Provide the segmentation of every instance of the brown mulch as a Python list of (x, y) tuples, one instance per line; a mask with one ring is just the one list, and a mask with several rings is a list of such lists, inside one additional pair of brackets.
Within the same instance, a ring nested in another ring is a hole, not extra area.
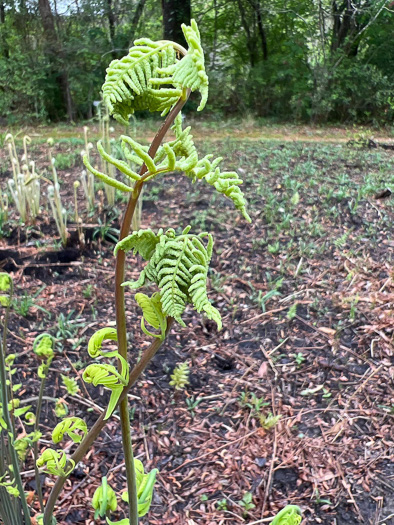
[[(253, 225), (245, 224), (226, 203), (219, 217), (210, 210), (203, 223), (192, 228), (215, 230), (215, 251), (210, 278), (210, 298), (222, 313), (224, 329), (218, 334), (215, 325), (188, 309), (185, 314), (186, 329), (176, 326), (131, 395), (132, 424), (135, 453), (148, 470), (156, 467), (160, 471), (149, 518), (141, 521), (152, 525), (185, 524), (221, 525), (262, 523), (288, 503), (300, 505), (307, 524), (346, 525), (394, 523), (393, 344), (394, 285), (392, 266), (394, 243), (385, 230), (381, 232), (380, 242), (372, 247), (352, 233), (342, 249), (332, 246), (332, 251), (304, 259), (305, 272), (297, 272), (298, 261), (284, 266), (287, 257), (268, 253), (265, 247), (253, 243), (269, 228), (256, 205), (252, 211)], [(80, 378), (78, 396), (67, 395), (59, 374), (81, 374), (88, 361), (86, 340), (94, 331), (114, 321), (113, 292), (113, 245), (99, 233), (83, 247), (49, 248), (50, 241), (57, 235), (53, 221), (46, 213), (26, 235), (22, 228), (14, 225), (0, 243), (0, 266), (13, 273), (18, 296), (40, 292), (26, 317), (12, 313), (8, 344), (19, 356), (16, 362), (18, 382), (23, 382), (22, 396), (32, 397), (38, 393), (37, 364), (31, 350), (33, 338), (44, 330), (57, 335), (59, 314), (71, 315), (71, 323), (84, 325), (65, 337), (58, 333), (58, 354), (53, 364), (46, 395), (64, 399), (71, 415), (83, 416), (90, 427), (110, 397), (107, 391), (86, 386)], [(57, 509), (58, 524), (94, 524), (90, 500), (103, 474), (120, 493), (126, 486), (118, 418), (112, 418), (94, 446), (66, 484)], [(188, 203), (184, 197), (189, 184), (173, 175), (160, 188), (160, 202), (146, 200), (141, 227), (185, 226), (196, 214), (204, 217), (207, 205), (204, 193)], [(127, 292), (127, 315), (130, 334), (130, 362), (137, 360), (140, 350), (148, 344), (139, 326), (139, 313), (131, 292)], [(250, 403), (252, 393), (265, 402), (261, 413), (281, 416), (275, 428), (265, 429), (258, 416), (241, 401), (242, 393)], [(175, 392), (169, 385), (169, 377), (176, 365), (187, 360), (190, 364), (190, 383), (183, 392)], [(263, 311), (254, 297), (268, 293), (272, 278), (285, 278), (279, 295), (272, 298)], [(49, 440), (50, 432), (57, 421), (51, 401), (45, 401), (42, 422), (43, 439)], [(62, 172), (64, 201), (71, 202), (73, 180), (79, 176), (79, 168)], [(25, 468), (26, 490), (33, 491), (35, 486), (31, 457)], [(128, 278), (135, 278), (144, 265), (130, 256)], [(252, 493), (255, 507), (245, 513), (240, 502), (246, 492)], [(111, 217), (113, 227), (118, 227), (118, 218), (103, 208), (102, 220)], [(368, 220), (375, 212), (368, 208), (359, 213)], [(45, 489), (47, 494), (54, 481), (46, 476)], [(248, 181), (247, 192), (253, 196), (255, 183)], [(374, 206), (383, 211), (385, 201), (375, 201)], [(296, 302), (296, 315), (287, 315)], [(124, 510), (111, 518), (125, 518)], [(90, 218), (91, 225), (97, 225), (97, 217)], [(277, 236), (284, 243), (287, 233)]]

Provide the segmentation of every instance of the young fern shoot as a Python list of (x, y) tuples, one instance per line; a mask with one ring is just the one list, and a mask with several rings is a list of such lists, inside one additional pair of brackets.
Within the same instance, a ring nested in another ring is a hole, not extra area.
[[(141, 229), (129, 232), (144, 184), (174, 171), (183, 173), (193, 181), (204, 181), (218, 192), (229, 198), (247, 221), (251, 221), (246, 209), (246, 200), (240, 188), (242, 181), (236, 172), (221, 171), (219, 165), (223, 158), (213, 159), (212, 154), (200, 158), (192, 139), (190, 128), (182, 129), (181, 111), (192, 91), (199, 91), (201, 95), (200, 110), (204, 108), (208, 95), (208, 77), (205, 71), (204, 56), (197, 24), (193, 19), (190, 26), (182, 25), (188, 50), (176, 43), (164, 40), (155, 42), (147, 38), (137, 40), (126, 56), (110, 63), (103, 89), (103, 98), (110, 115), (126, 126), (135, 111), (161, 112), (166, 118), (149, 148), (145, 147), (126, 135), (120, 136), (125, 161), (113, 157), (107, 143), (98, 142), (97, 148), (101, 157), (111, 168), (100, 171), (92, 166), (88, 150), (83, 160), (90, 173), (112, 188), (130, 194), (120, 231), (120, 238), (115, 250), (115, 296), (116, 328), (108, 327), (98, 330), (91, 338), (88, 345), (89, 356), (93, 360), (83, 372), (83, 380), (95, 386), (101, 385), (111, 391), (111, 397), (106, 411), (89, 430), (83, 420), (73, 417), (62, 420), (54, 430), (53, 441), (58, 444), (65, 435), (78, 445), (71, 457), (61, 450), (46, 449), (36, 464), (58, 477), (47, 502), (43, 519), (43, 525), (51, 525), (54, 508), (62, 487), (76, 464), (82, 459), (114, 411), (119, 407), (127, 487), (121, 499), (129, 504), (128, 517), (118, 522), (111, 521), (107, 513), (117, 508), (117, 500), (105, 477), (92, 502), (96, 515), (105, 516), (109, 525), (138, 525), (139, 519), (147, 513), (151, 504), (157, 469), (145, 474), (143, 464), (133, 456), (127, 392), (135, 383), (161, 346), (174, 322), (186, 326), (185, 311), (188, 304), (215, 322), (219, 331), (222, 327), (221, 314), (208, 298), (207, 277), (213, 250), (213, 237), (211, 233), (190, 233), (190, 226), (183, 225), (183, 231), (178, 233), (172, 228), (155, 232), (150, 229)], [(132, 368), (129, 367), (126, 324), (125, 287), (136, 291), (148, 283), (154, 284), (158, 289), (150, 296), (140, 292), (134, 296), (141, 311), (141, 329), (153, 341)], [(129, 251), (139, 255), (147, 262), (136, 281), (125, 280), (126, 255)], [(185, 362), (173, 379), (175, 387), (185, 387), (188, 379), (188, 366)], [(172, 127), (175, 134), (175, 140), (163, 142), (167, 131)], [(115, 178), (115, 168), (124, 176), (123, 181)], [(105, 342), (113, 347), (107, 351), (103, 348)], [(128, 163), (140, 167), (138, 173)]]

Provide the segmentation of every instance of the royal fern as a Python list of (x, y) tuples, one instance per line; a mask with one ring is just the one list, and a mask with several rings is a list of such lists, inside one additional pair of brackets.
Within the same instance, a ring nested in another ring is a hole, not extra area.
[[(146, 181), (158, 175), (174, 171), (184, 172), (192, 181), (203, 180), (212, 186), (218, 191), (232, 200), (236, 208), (240, 211), (247, 221), (252, 222), (246, 210), (246, 200), (242, 191), (239, 187), (243, 182), (236, 172), (221, 172), (219, 165), (223, 159), (219, 157), (212, 160), (212, 155), (208, 155), (200, 159), (191, 134), (191, 127), (182, 130), (181, 119), (181, 114), (176, 120), (173, 127), (176, 139), (162, 145), (153, 159), (149, 156), (147, 147), (143, 146), (133, 139), (125, 135), (121, 136), (122, 149), (126, 159), (140, 166), (146, 165), (148, 170), (144, 177)], [(130, 169), (126, 162), (118, 160), (102, 152), (102, 148), (99, 142), (98, 149), (103, 158), (112, 164), (131, 179), (136, 180), (140, 178), (138, 174)], [(86, 156), (83, 161), (89, 170), (105, 182), (124, 191), (131, 191), (130, 187), (113, 179), (106, 181), (107, 176), (98, 172), (90, 165)]]
[(168, 383), (176, 389), (174, 390), (183, 390), (189, 383), (189, 366), (187, 362), (177, 365), (171, 375), (171, 381)]
[[(162, 310), (164, 314), (172, 317), (183, 326), (185, 325), (181, 317), (188, 303), (192, 304), (198, 312), (204, 311), (208, 318), (216, 321), (219, 331), (222, 326), (221, 317), (218, 311), (209, 301), (207, 294), (207, 275), (213, 247), (213, 239), (210, 234), (204, 233), (197, 235), (188, 234), (190, 227), (186, 227), (182, 234), (177, 236), (172, 228), (164, 233), (160, 230), (156, 236), (151, 230), (142, 230), (135, 232), (118, 243), (115, 249), (115, 254), (120, 250), (127, 252), (131, 250), (141, 255), (148, 263), (140, 275), (137, 281), (123, 283), (133, 289), (138, 289), (147, 282), (155, 282), (159, 288)], [(207, 246), (203, 243), (204, 237), (208, 239)]]
[[(208, 97), (208, 77), (205, 70), (204, 55), (201, 45), (200, 34), (196, 23), (193, 19), (190, 26), (183, 25), (182, 27), (188, 46), (187, 51), (171, 41), (161, 41), (155, 42), (149, 39), (142, 39), (136, 40), (126, 56), (119, 60), (114, 60), (108, 68), (105, 82), (103, 86), (103, 97), (111, 115), (120, 122), (127, 125), (130, 116), (137, 110), (160, 111), (163, 115), (167, 113), (185, 93), (187, 89), (194, 91), (199, 89), (202, 98), (198, 110), (203, 110)], [(177, 52), (184, 54), (183, 58), (177, 59)]]
[(103, 97), (111, 115), (120, 122), (127, 125), (130, 116), (137, 110), (148, 110), (152, 112), (158, 111), (166, 113), (177, 101), (182, 94), (182, 90), (178, 88), (164, 88), (156, 87), (149, 81), (160, 78), (160, 68), (165, 68), (174, 64), (176, 60), (176, 51), (170, 42), (154, 42), (149, 39), (140, 39), (135, 41), (134, 45), (126, 56), (119, 60), (112, 61), (108, 68), (105, 82), (103, 86)]

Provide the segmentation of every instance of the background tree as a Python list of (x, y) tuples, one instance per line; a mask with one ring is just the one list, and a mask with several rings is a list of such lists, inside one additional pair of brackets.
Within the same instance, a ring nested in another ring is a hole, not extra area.
[(181, 27), (183, 23), (189, 23), (191, 18), (191, 5), (190, 0), (161, 0), (163, 16), (163, 38), (177, 42), (185, 46), (186, 44)]
[[(184, 42), (180, 26), (195, 16), (204, 34), (204, 44), (214, 110), (226, 115), (250, 113), (254, 116), (320, 122), (392, 122), (393, 110), (390, 101), (394, 99), (394, 53), (392, 44), (394, 32), (394, 7), (391, 0), (269, 0), (161, 0), (91, 0), (67, 1), (57, 4), (51, 0), (32, 0), (26, 1), (0, 0), (0, 116), (5, 124), (25, 120), (91, 119), (93, 115), (93, 100), (99, 100), (108, 57), (119, 58), (127, 52), (137, 33), (150, 34), (152, 39), (164, 38)], [(192, 98), (189, 107), (197, 102)]]

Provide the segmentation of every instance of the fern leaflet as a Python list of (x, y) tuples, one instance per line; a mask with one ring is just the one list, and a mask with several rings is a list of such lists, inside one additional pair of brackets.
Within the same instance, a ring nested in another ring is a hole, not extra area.
[(204, 53), (201, 44), (200, 34), (195, 20), (191, 20), (191, 26), (182, 25), (182, 29), (186, 40), (189, 46), (187, 54), (179, 61), (165, 68), (158, 69), (159, 73), (167, 76), (164, 78), (151, 78), (149, 83), (157, 85), (172, 84), (181, 88), (188, 88), (194, 91), (199, 90), (201, 93), (201, 101), (197, 110), (200, 111), (204, 109), (208, 98), (208, 86), (209, 82), (205, 69)]
[(115, 60), (110, 63), (103, 88), (103, 98), (109, 110), (116, 120), (127, 125), (130, 116), (137, 110), (147, 110), (151, 112), (160, 111), (165, 113), (175, 104), (182, 94), (181, 88), (167, 88), (161, 89), (152, 85), (149, 80), (158, 78), (160, 74), (159, 69), (173, 65), (176, 60), (176, 52), (171, 42), (154, 42), (149, 39), (139, 39), (134, 42), (134, 46), (130, 49), (128, 55), (119, 60)]
[[(188, 303), (192, 304), (198, 312), (204, 311), (209, 319), (215, 320), (219, 330), (222, 328), (221, 317), (217, 309), (213, 307), (208, 298), (206, 286), (208, 268), (212, 255), (213, 239), (210, 234), (204, 233), (197, 235), (189, 235), (190, 226), (183, 231), (182, 235), (176, 235), (174, 229), (169, 229), (163, 234), (160, 230), (156, 237), (151, 230), (142, 230), (135, 232), (118, 243), (115, 252), (119, 250), (139, 252), (149, 262), (141, 273), (137, 281), (123, 283), (133, 289), (138, 289), (147, 282), (155, 282), (159, 288), (162, 310), (164, 314), (172, 317), (183, 326), (185, 325), (181, 317)], [(208, 240), (207, 245), (202, 242), (206, 236)], [(155, 243), (154, 251), (152, 251), (153, 238)]]

